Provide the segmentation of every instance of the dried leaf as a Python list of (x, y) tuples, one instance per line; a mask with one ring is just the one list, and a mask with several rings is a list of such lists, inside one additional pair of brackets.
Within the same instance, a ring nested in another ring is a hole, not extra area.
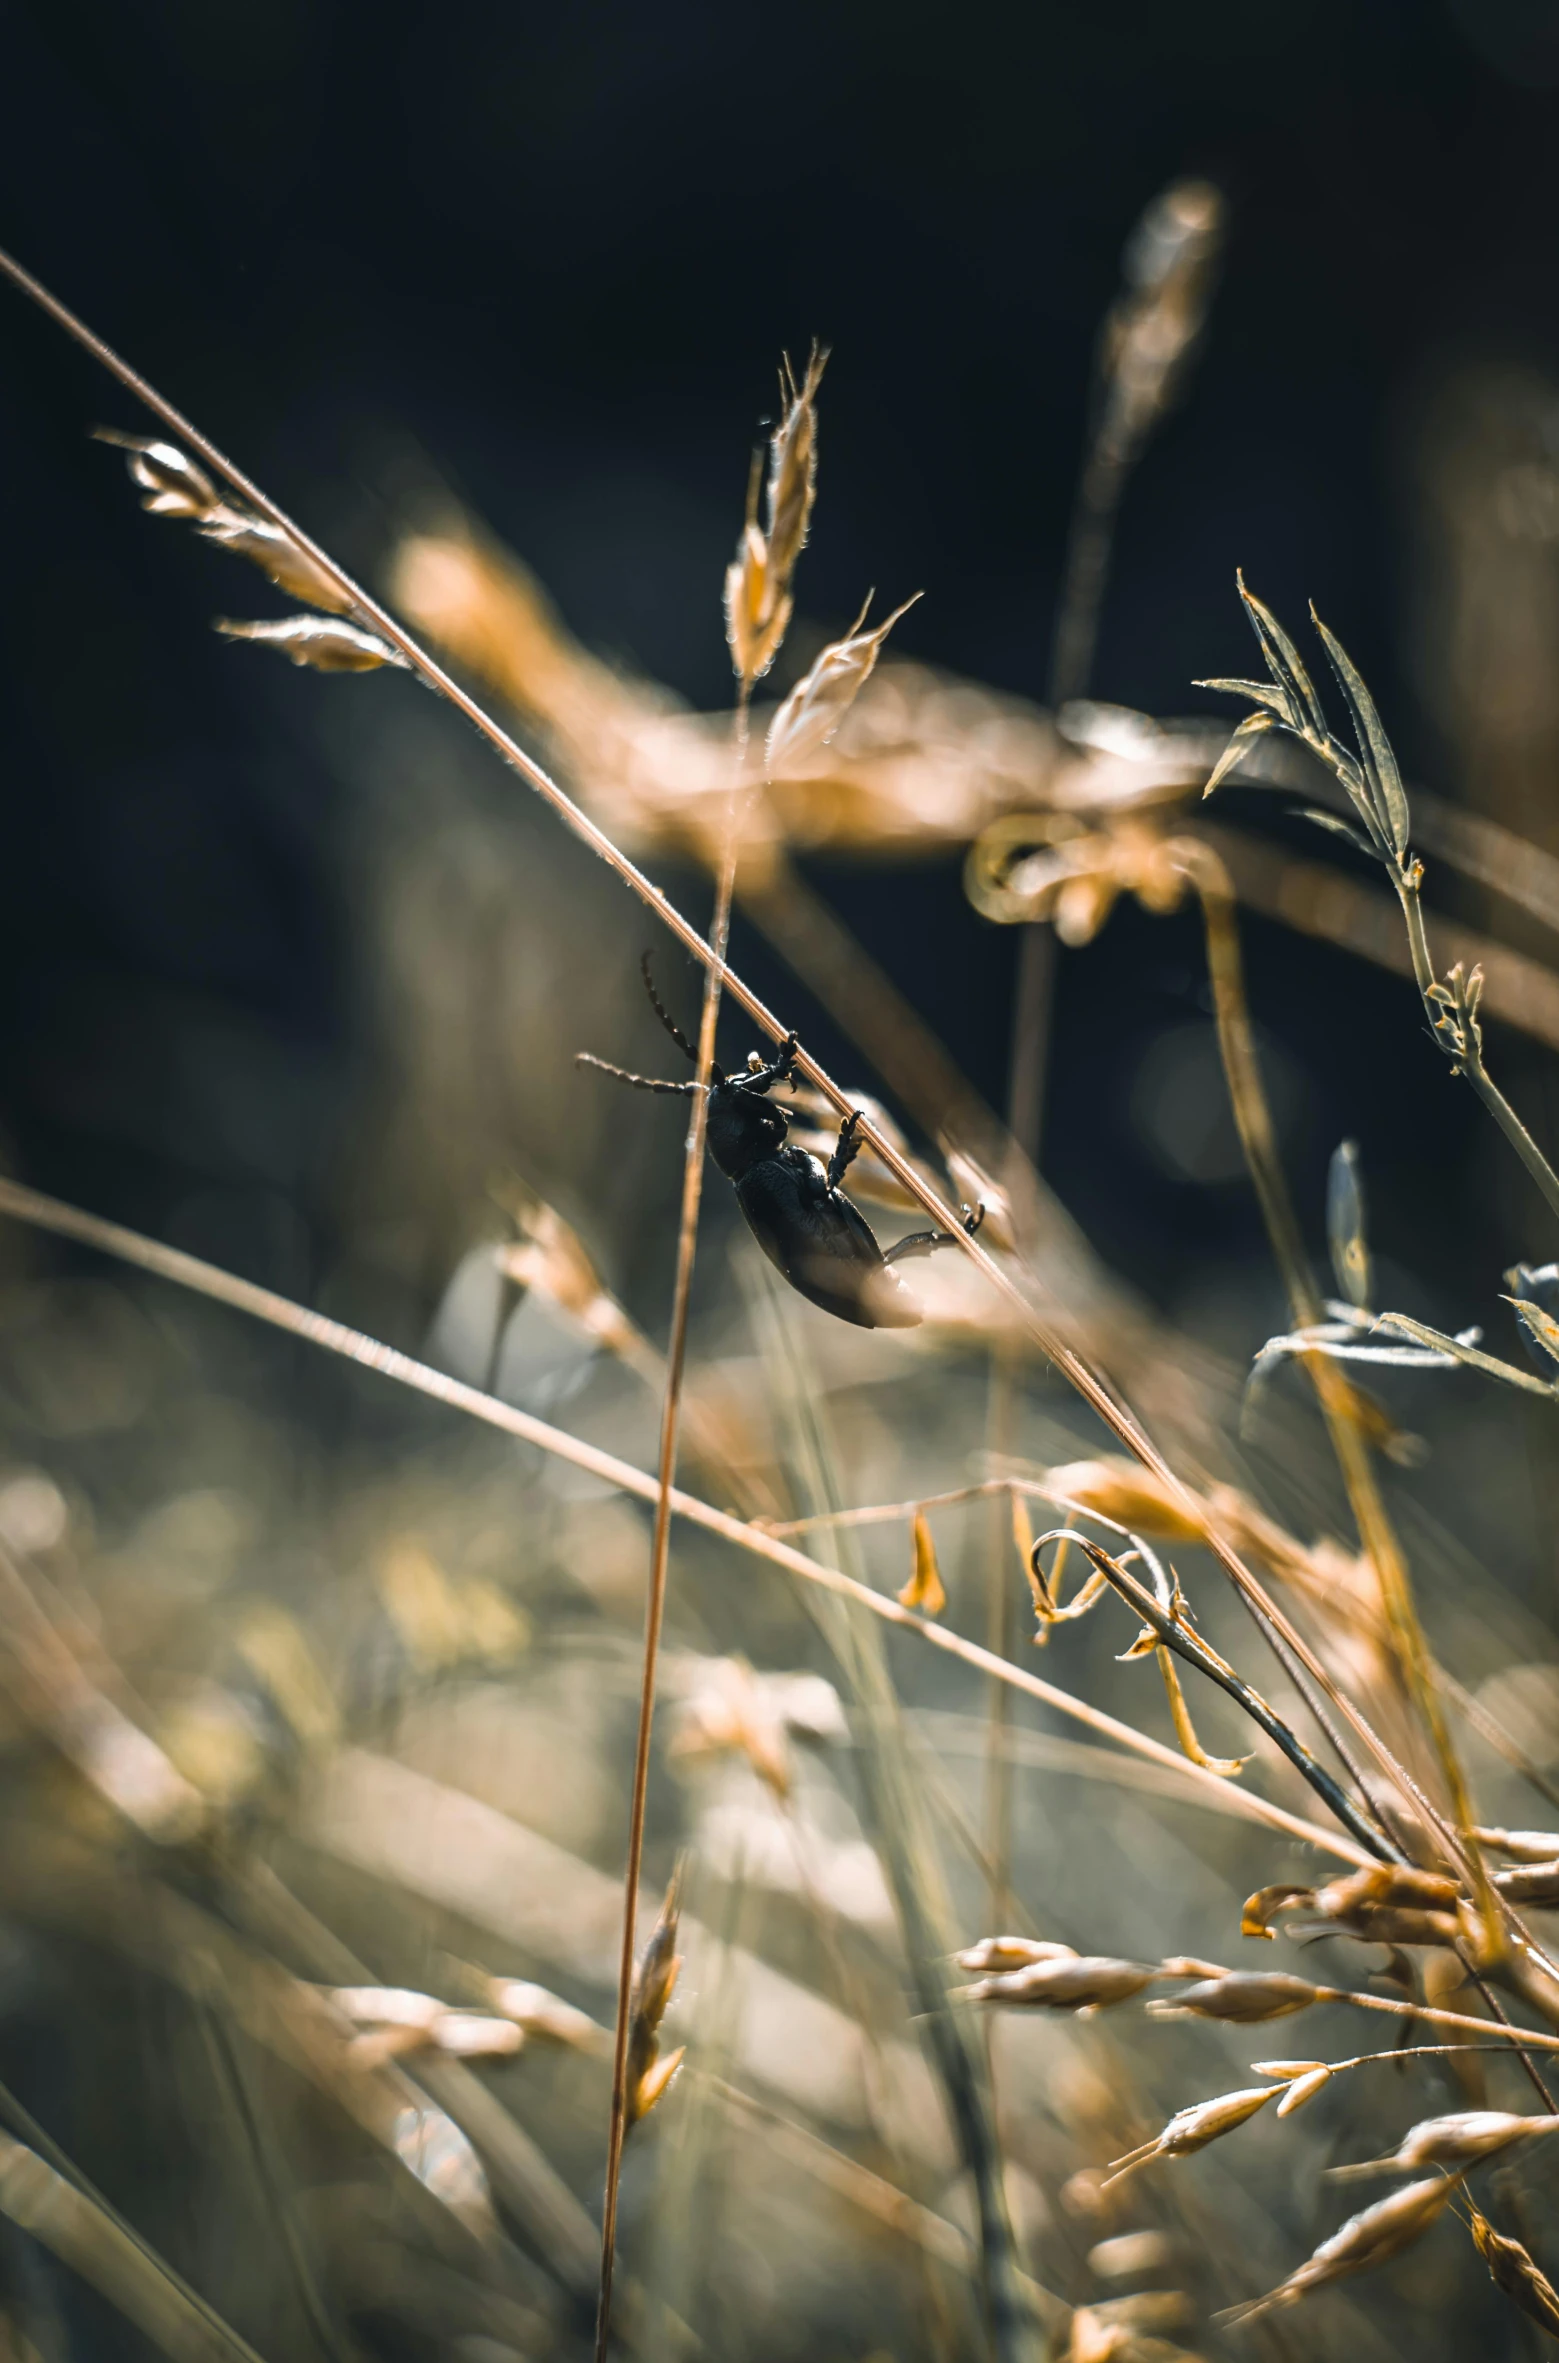
[(271, 622), (216, 619), (214, 628), (225, 637), (269, 646), (289, 656), (296, 665), (326, 672), (363, 672), (387, 666), (404, 666), (405, 660), (389, 643), (349, 623), (328, 617), (302, 616)]
[(1291, 1903), (1301, 1900), (1309, 1904), (1313, 1899), (1314, 1889), (1290, 1883), (1279, 1883), (1263, 1887), (1247, 1898), (1242, 1908), (1241, 1935), (1250, 1938), (1262, 1938), (1275, 1941), (1271, 1920)]
[(930, 1617), (939, 1616), (946, 1607), (947, 1599), (928, 1522), (918, 1511), (914, 1517), (912, 1535), (912, 1570), (909, 1580), (897, 1595), (901, 1605)]
[(1184, 1754), (1195, 1764), (1222, 1777), (1237, 1778), (1250, 1758), (1223, 1759), (1211, 1756), (1202, 1748), (1192, 1724), (1172, 1656), (1167, 1648), (1157, 1644), (1156, 1636), (1150, 1633), (1147, 1643), (1155, 1649), (1169, 1702), (1177, 1739)]

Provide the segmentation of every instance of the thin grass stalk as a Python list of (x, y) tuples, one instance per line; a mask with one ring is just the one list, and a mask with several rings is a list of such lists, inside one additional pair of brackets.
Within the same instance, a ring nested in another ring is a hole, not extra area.
[(596, 2332), (596, 2363), (605, 2363), (610, 2334), (621, 2165), (627, 2126), (630, 2000), (635, 1966), (637, 1907), (641, 1872), (657, 1669), (667, 1584), (673, 1496), (692, 1284), (704, 1171), (708, 1100), (737, 857), (741, 770), (745, 762), (749, 684), (740, 687), (734, 738), (737, 772), (729, 797), (711, 932), (712, 961), (705, 973), (694, 1090), (686, 1139), (677, 1258), (660, 1434), (656, 1500), (643, 1647), (640, 1700), (630, 1810), (603, 2217), (601, 2275)]

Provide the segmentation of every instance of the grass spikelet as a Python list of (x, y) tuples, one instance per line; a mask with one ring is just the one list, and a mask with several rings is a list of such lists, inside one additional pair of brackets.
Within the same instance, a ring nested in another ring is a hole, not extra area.
[(947, 1597), (929, 1524), (923, 1514), (917, 1512), (912, 1523), (912, 1564), (910, 1577), (897, 1596), (903, 1606), (929, 1617), (939, 1616), (946, 1607)]
[(349, 613), (352, 603), (337, 583), (287, 531), (270, 521), (225, 504), (196, 523), (201, 536), (221, 548), (251, 561), (280, 590), (330, 614)]
[(296, 666), (327, 673), (356, 673), (372, 671), (388, 666), (404, 667), (405, 659), (383, 639), (342, 620), (321, 616), (302, 616), (273, 621), (244, 621), (216, 618), (214, 628), (224, 637), (271, 648), (289, 657)]
[(829, 644), (780, 705), (771, 723), (766, 741), (765, 767), (771, 777), (802, 765), (831, 741), (872, 672), (889, 631), (923, 594), (916, 593), (870, 632), (862, 628), (872, 599), (870, 593), (850, 631), (842, 640)]
[(805, 376), (798, 387), (787, 355), (781, 366), (782, 418), (770, 441), (764, 526), (758, 525), (757, 500), (761, 461), (756, 453), (749, 481), (747, 509), (736, 557), (726, 573), (724, 597), (727, 638), (737, 678), (745, 695), (768, 670), (783, 641), (793, 610), (793, 576), (808, 534), (816, 484), (817, 454), (817, 394), (828, 355), (814, 342)]
[(1387, 2262), (1419, 2238), (1439, 2217), (1458, 2187), (1457, 2177), (1436, 2177), (1415, 2182), (1349, 2218), (1302, 2266), (1266, 2295), (1248, 2305), (1230, 2310), (1222, 2318), (1230, 2327), (1250, 2323), (1270, 2311), (1291, 2306), (1311, 2292)]
[(628, 2080), (626, 2122), (629, 2129), (647, 2115), (666, 2093), (684, 2056), (684, 2046), (662, 2059), (659, 2049), (659, 2030), (673, 1993), (682, 1962), (677, 1950), (683, 1870), (680, 1860), (673, 1871), (657, 1921), (636, 1967), (630, 1999), (628, 2038)]
[(1219, 1977), (1195, 1983), (1168, 2000), (1149, 2005), (1155, 2016), (1188, 2015), (1237, 2024), (1263, 2023), (1310, 2007), (1320, 1996), (1320, 1989), (1308, 1980), (1276, 1972), (1229, 1972)]
[(95, 440), (127, 451), (130, 477), (145, 494), (141, 507), (148, 513), (198, 521), (207, 518), (222, 506), (221, 495), (210, 477), (178, 446), (159, 439), (136, 437), (106, 427), (93, 430)]
[(1113, 2162), (1101, 2189), (1107, 2189), (1158, 2159), (1176, 2159), (1193, 2154), (1247, 2122), (1273, 2099), (1277, 2088), (1272, 2085), (1247, 2088), (1199, 2102), (1176, 2113), (1153, 2140)]
[(1376, 2159), (1330, 2170), (1336, 2180), (1388, 2169), (1417, 2170), (1433, 2165), (1463, 2171), (1528, 2140), (1542, 2138), (1559, 2129), (1559, 2117), (1527, 2116), (1504, 2111), (1478, 2110), (1455, 2113), (1424, 2120), (1410, 2129), (1394, 2152)]
[(1132, 1998), (1162, 1972), (1157, 1968), (1110, 1957), (1059, 1954), (1007, 1972), (989, 1976), (962, 1990), (965, 2000), (1013, 2006), (1089, 2011), (1112, 2006)]
[(1497, 2232), (1485, 2216), (1469, 2206), (1469, 2226), (1475, 2245), (1497, 2287), (1548, 2336), (1559, 2341), (1559, 2294), (1521, 2241)]

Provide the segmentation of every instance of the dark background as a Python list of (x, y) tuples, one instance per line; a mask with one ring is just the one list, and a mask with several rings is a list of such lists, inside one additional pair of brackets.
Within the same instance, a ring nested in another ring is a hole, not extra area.
[[(1248, 666), (1235, 564), (1292, 620), (1313, 595), (1370, 678), (1412, 777), (1462, 785), (1414, 692), (1410, 443), (1428, 391), (1463, 360), (1559, 364), (1559, 9), (1550, 0), (1034, 5), (584, 5), (119, 3), (6, 11), (0, 236), (311, 526), (372, 575), (408, 465), (436, 468), (536, 567), (578, 632), (707, 706), (729, 695), (717, 596), (779, 347), (829, 338), (821, 500), (802, 604), (823, 623), (924, 585), (900, 647), (1008, 689), (1041, 696), (1094, 341), (1131, 222), (1167, 178), (1206, 172), (1232, 200), (1232, 242), (1205, 353), (1129, 495), (1095, 676), (1097, 694), (1164, 713), (1206, 710), (1190, 679)], [(382, 1058), (355, 987), (352, 883), (336, 856), (341, 788), (320, 717), (333, 699), (416, 695), (399, 684), (317, 682), (215, 641), (206, 620), (237, 601), (229, 565), (139, 512), (92, 422), (141, 423), (96, 370), (10, 292), (0, 294), (0, 455), (6, 518), (0, 625), (0, 1133), (16, 1171), (104, 1212), (176, 1234), (192, 1197), (239, 1188), (258, 1165), (299, 1213), (315, 1271), (334, 1253), (339, 1173)], [(1294, 1179), (1312, 1214), (1335, 1138), (1358, 1133), (1397, 1260), (1438, 1274), (1435, 1309), (1476, 1318), (1508, 1253), (1553, 1251), (1519, 1176), (1487, 1211), (1497, 1145), (1424, 1038), (1406, 989), (1348, 959), (1252, 923), (1247, 937), (1257, 1012), (1299, 1079)], [(1196, 929), (1120, 912), (1095, 946), (1063, 963), (1046, 1166), (1100, 1247), (1161, 1301), (1183, 1308), (1212, 1264), (1261, 1252), (1243, 1187), (1166, 1180), (1125, 1115), (1144, 1046), (1201, 1011)], [(972, 917), (952, 868), (820, 878), (991, 1097), (1005, 1093), (1013, 939)], [(234, 1029), (267, 1080), (248, 1122), (216, 1122)], [(254, 1223), (231, 1246), (255, 1277), (308, 1281)], [(1534, 1053), (1501, 1043), (1540, 1127), (1546, 1083)], [(766, 988), (777, 974), (745, 939), (736, 956)]]

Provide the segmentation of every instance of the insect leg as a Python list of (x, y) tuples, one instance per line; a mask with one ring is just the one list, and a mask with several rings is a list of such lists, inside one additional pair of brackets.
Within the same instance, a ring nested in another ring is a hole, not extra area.
[(853, 1110), (841, 1125), (837, 1143), (827, 1168), (827, 1178), (830, 1189), (836, 1188), (859, 1152), (861, 1144), (858, 1135), (858, 1128), (863, 1119), (863, 1110)]
[[(950, 1232), (938, 1230), (912, 1234), (898, 1242), (884, 1253), (883, 1262), (890, 1265), (900, 1260), (930, 1254), (943, 1246), (956, 1243), (956, 1235)], [(982, 1202), (975, 1211), (962, 1207), (963, 1220), (960, 1227), (965, 1235), (973, 1237), (983, 1223), (985, 1208)]]

